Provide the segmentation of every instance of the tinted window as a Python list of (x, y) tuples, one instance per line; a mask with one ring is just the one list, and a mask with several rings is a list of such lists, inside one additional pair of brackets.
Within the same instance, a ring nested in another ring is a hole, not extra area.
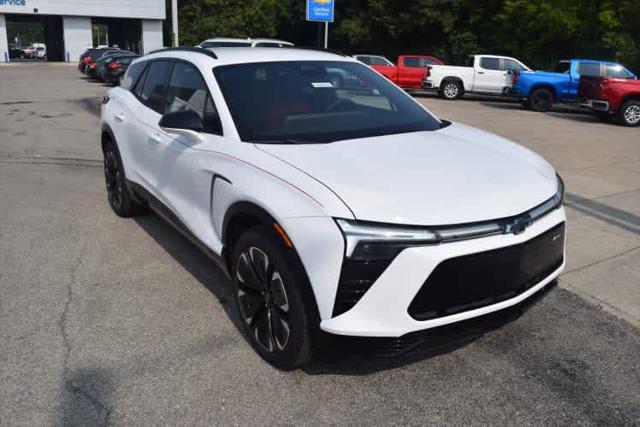
[(144, 70), (145, 66), (148, 62), (138, 62), (130, 67), (125, 75), (122, 79), (121, 83), (121, 87), (128, 90), (131, 90), (141, 75)]
[(142, 90), (140, 94), (140, 99), (150, 108), (163, 115), (164, 105), (164, 94), (172, 63), (169, 61), (153, 61), (149, 66)]
[(597, 77), (600, 76), (600, 63), (586, 62), (580, 62), (578, 65), (578, 74), (582, 76), (593, 76)]
[(420, 63), (420, 58), (416, 57), (409, 57), (403, 59), (403, 63), (405, 67), (417, 68), (421, 68), (422, 67)]
[(440, 65), (440, 62), (433, 58), (421, 58), (421, 62), (423, 66), (434, 65)]
[(618, 64), (606, 64), (605, 73), (605, 77), (620, 78), (634, 78), (633, 74), (620, 65)]
[(385, 58), (377, 57), (371, 57), (371, 65), (386, 66), (390, 65), (389, 60), (388, 62)]
[(517, 70), (521, 71), (525, 69), (522, 65), (515, 61), (510, 59), (503, 59), (502, 61), (502, 65), (501, 70), (506, 71), (513, 71)]
[(359, 56), (355, 57), (361, 62), (367, 65), (373, 65), (372, 57), (366, 56)]
[(201, 118), (205, 126), (205, 131), (219, 133), (220, 126), (217, 114), (212, 100), (207, 87), (199, 71), (194, 67), (188, 64), (177, 62), (174, 67), (171, 78), (167, 87), (166, 102), (165, 112), (169, 112), (189, 110), (196, 112)]
[(481, 58), (480, 67), (489, 70), (500, 70), (500, 63), (499, 65), (500, 60), (497, 58), (482, 57), (484, 58)]
[(363, 64), (337, 61), (289, 61), (279, 62), (242, 64), (221, 66), (213, 69), (242, 140), (253, 142), (277, 142), (316, 143), (410, 132), (436, 130), (440, 128), (440, 122), (393, 84)]

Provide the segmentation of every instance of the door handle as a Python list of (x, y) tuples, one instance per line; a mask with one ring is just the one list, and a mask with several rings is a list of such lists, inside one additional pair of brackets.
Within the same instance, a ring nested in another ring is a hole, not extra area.
[(123, 122), (125, 118), (124, 114), (122, 113), (117, 113), (114, 118), (118, 122)]
[(484, 74), (484, 72), (482, 71), (478, 71), (478, 74)]
[(159, 133), (157, 132), (154, 133), (149, 136), (149, 138), (150, 140), (156, 143), (158, 143), (162, 142), (162, 139)]

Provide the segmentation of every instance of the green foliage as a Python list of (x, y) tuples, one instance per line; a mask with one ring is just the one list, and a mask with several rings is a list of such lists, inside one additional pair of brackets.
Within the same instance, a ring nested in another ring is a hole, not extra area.
[[(560, 59), (579, 57), (616, 60), (623, 63), (636, 71), (640, 71), (640, 0), (336, 0), (336, 22), (331, 25), (330, 46), (351, 53), (367, 52), (383, 54), (392, 58), (401, 53), (427, 53), (439, 55), (448, 62), (461, 63), (471, 53), (508, 54), (519, 58), (537, 68), (551, 67)], [(184, 44), (196, 44), (205, 39), (218, 36), (239, 37), (278, 37), (290, 40), (300, 45), (317, 45), (321, 39), (317, 24), (304, 21), (305, 0), (180, 0), (180, 25), (181, 39)]]

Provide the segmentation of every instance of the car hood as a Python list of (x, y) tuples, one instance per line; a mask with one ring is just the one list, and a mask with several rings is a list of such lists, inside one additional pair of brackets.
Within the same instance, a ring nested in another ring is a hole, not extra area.
[(552, 197), (558, 188), (554, 169), (538, 155), (523, 147), (495, 135), (462, 124), (453, 124), (437, 131), (410, 133), (343, 141), (326, 144), (286, 145), (256, 145), (259, 149), (289, 164), (319, 181), (340, 197), (353, 213), (356, 219), (388, 223), (420, 225), (449, 225), (509, 217), (526, 211)]

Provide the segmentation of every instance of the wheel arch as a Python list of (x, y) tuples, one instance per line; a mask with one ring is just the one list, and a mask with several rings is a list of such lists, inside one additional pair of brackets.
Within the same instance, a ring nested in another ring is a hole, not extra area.
[(460, 83), (463, 91), (465, 90), (464, 83), (464, 82), (460, 77), (454, 76), (445, 76), (441, 81), (440, 86), (440, 90), (442, 90), (444, 85), (449, 82), (455, 82)]
[(100, 142), (101, 142), (101, 148), (104, 154), (104, 151), (105, 147), (108, 142), (111, 142), (117, 146), (117, 142), (113, 132), (110, 127), (106, 124), (103, 124), (102, 126)]
[(553, 97), (553, 103), (554, 101), (555, 103), (558, 98), (556, 89), (551, 84), (545, 83), (539, 83), (532, 86), (529, 91), (529, 97), (536, 90), (540, 89), (544, 89), (548, 90), (552, 93)]
[(620, 107), (629, 101), (640, 101), (640, 93), (632, 93), (625, 95), (622, 99), (620, 103)]
[[(224, 216), (221, 233), (221, 239), (223, 244), (222, 257), (228, 269), (229, 274), (233, 277), (233, 268), (232, 264), (233, 244), (239, 238), (243, 231), (249, 228), (259, 226), (264, 226), (273, 230), (275, 234), (279, 235), (286, 247), (287, 243), (285, 239), (289, 239), (283, 226), (276, 218), (264, 208), (253, 202), (247, 201), (238, 201), (231, 205), (227, 210)], [(295, 246), (291, 245), (290, 248), (302, 271), (305, 276), (313, 298), (316, 309), (318, 311), (318, 300), (305, 266)], [(280, 232), (276, 227), (280, 228)]]

